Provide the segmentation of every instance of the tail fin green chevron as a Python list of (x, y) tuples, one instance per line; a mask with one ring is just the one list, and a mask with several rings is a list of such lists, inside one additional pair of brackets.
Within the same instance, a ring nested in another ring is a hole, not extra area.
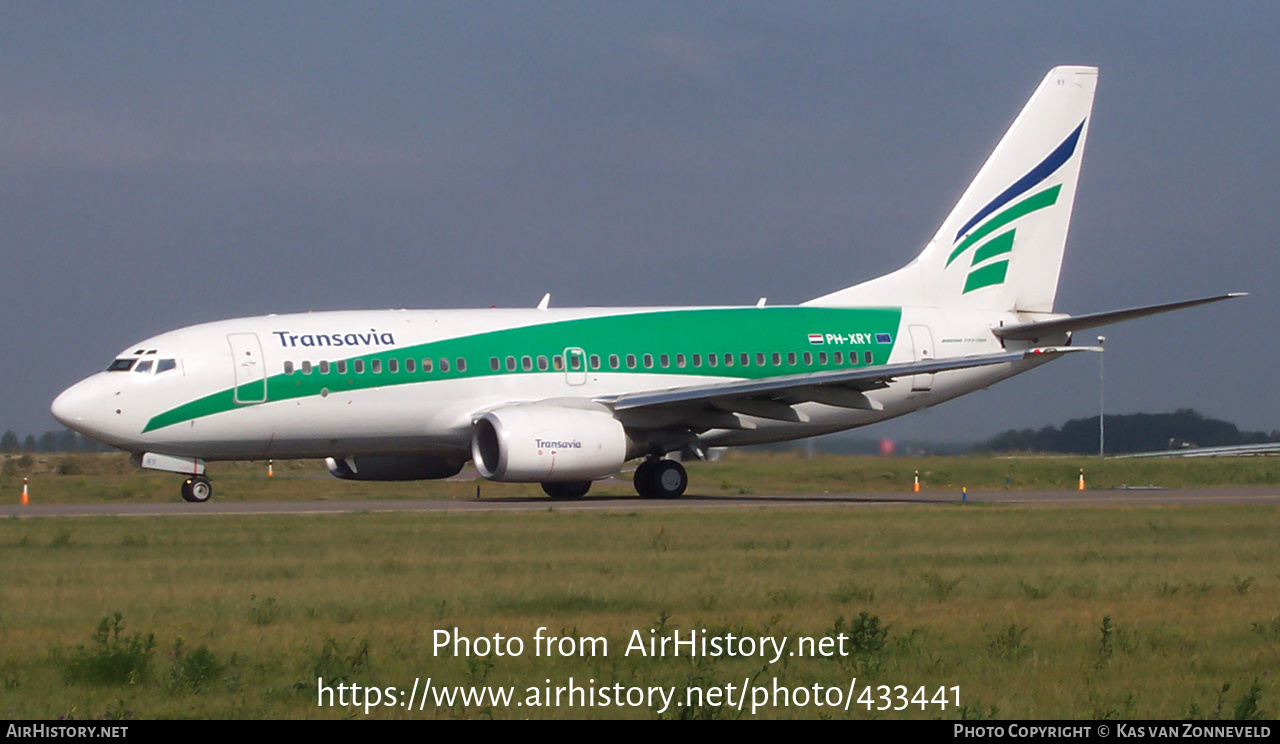
[(1040, 312), (1052, 311), (1097, 80), (1097, 68), (1064, 65), (1049, 72), (922, 253), (906, 267), (885, 276), (811, 300), (804, 304), (824, 306), (903, 305)]

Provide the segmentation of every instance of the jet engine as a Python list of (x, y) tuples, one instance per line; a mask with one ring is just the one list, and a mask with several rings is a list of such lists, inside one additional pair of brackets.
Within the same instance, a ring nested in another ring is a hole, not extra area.
[(447, 459), (424, 455), (395, 455), (391, 456), (359, 456), (343, 458), (328, 457), (325, 461), (330, 474), (339, 479), (363, 481), (404, 481), (448, 478), (459, 473), (464, 463), (455, 459)]
[(504, 407), (485, 414), (475, 421), (473, 428), (472, 449), (473, 460), (480, 475), (491, 480), (509, 482), (554, 482), (587, 481), (617, 473), (628, 458), (629, 441), (622, 424), (606, 409), (570, 408), (544, 403)]

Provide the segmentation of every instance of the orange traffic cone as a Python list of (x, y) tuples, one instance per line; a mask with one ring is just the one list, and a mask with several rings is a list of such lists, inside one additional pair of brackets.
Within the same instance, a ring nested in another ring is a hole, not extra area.
[(918, 493), (920, 492), (919, 472), (915, 471), (914, 481), (913, 492)]
[(268, 477), (273, 477), (274, 474), (273, 469), (273, 460), (269, 460), (268, 465), (268, 474), (267, 472)]
[(28, 485), (28, 479), (24, 476), (22, 494), (21, 498), (21, 502), (23, 506), (27, 506), (29, 502)]
[(1084, 475), (1082, 468), (1079, 472), (1079, 477), (1078, 490), (1082, 491), (1086, 490)]

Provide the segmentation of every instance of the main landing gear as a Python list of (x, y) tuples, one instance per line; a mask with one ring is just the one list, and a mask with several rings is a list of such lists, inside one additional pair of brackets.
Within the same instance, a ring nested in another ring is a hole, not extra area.
[(209, 501), (213, 492), (211, 482), (207, 477), (200, 475), (187, 478), (184, 482), (181, 489), (182, 496), (187, 502), (198, 503), (203, 503)]
[(681, 462), (664, 459), (646, 459), (635, 471), (633, 481), (636, 490), (641, 497), (670, 499), (679, 497), (684, 493), (688, 483), (687, 473)]
[[(683, 465), (679, 461), (656, 458), (650, 458), (643, 461), (635, 470), (633, 481), (635, 489), (642, 498), (669, 499), (679, 498), (686, 490), (688, 483), (688, 475)], [(592, 485), (590, 481), (575, 481), (571, 482), (545, 482), (541, 484), (543, 491), (553, 499), (566, 500), (581, 498), (586, 494)], [(187, 491), (184, 486), (184, 498)]]

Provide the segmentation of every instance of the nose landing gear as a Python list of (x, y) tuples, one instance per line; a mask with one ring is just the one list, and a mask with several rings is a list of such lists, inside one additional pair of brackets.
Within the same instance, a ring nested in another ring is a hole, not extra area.
[(142, 468), (188, 475), (181, 488), (182, 497), (186, 502), (199, 503), (208, 502), (212, 496), (213, 490), (210, 480), (205, 475), (205, 461), (197, 458), (145, 452), (132, 455), (134, 464)]

